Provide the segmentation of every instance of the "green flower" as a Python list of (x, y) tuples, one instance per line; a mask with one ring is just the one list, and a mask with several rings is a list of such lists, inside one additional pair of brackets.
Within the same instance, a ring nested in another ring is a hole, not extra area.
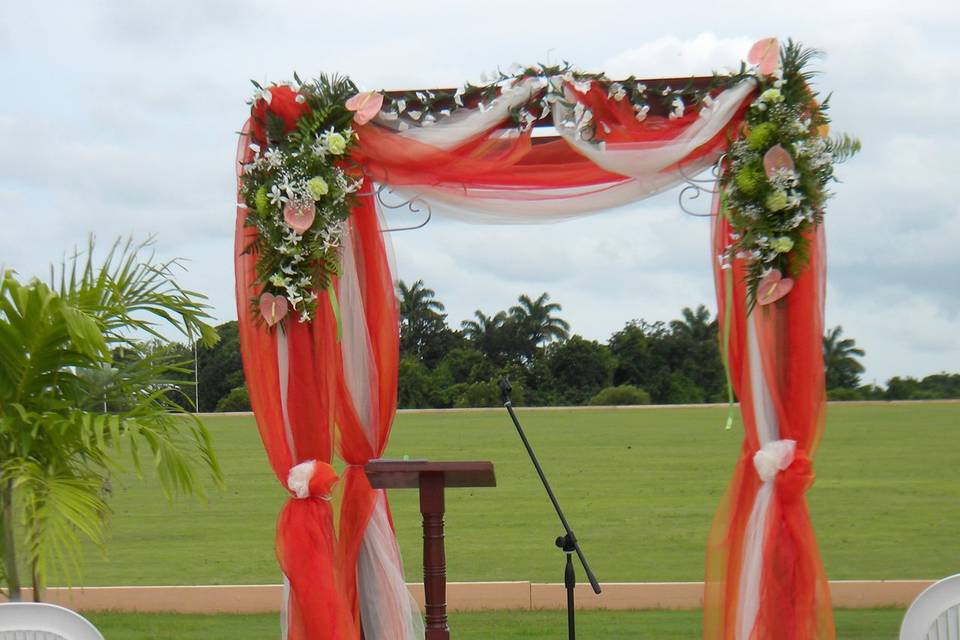
[(782, 102), (784, 98), (779, 88), (771, 88), (766, 90), (760, 95), (759, 100), (763, 102), (771, 103), (775, 103)]
[(747, 137), (747, 143), (750, 148), (756, 151), (760, 151), (765, 150), (774, 144), (776, 140), (777, 132), (776, 126), (772, 123), (767, 122), (759, 124), (751, 130)]
[(771, 248), (778, 253), (786, 253), (792, 250), (794, 246), (794, 242), (789, 236), (781, 236), (772, 240), (771, 244)]
[(326, 147), (329, 152), (334, 155), (341, 155), (346, 151), (347, 141), (341, 133), (333, 132), (326, 136)]
[(260, 216), (265, 217), (269, 214), (269, 206), (268, 193), (265, 186), (261, 186), (256, 192), (254, 198), (254, 202), (256, 211)]
[(751, 197), (756, 195), (766, 182), (765, 174), (759, 168), (752, 166), (746, 166), (737, 171), (734, 178), (736, 185), (744, 195)]
[(326, 181), (321, 177), (317, 176), (309, 180), (306, 185), (309, 195), (315, 200), (320, 200), (325, 195), (329, 193), (329, 187)]
[(787, 195), (783, 190), (775, 190), (766, 197), (765, 204), (767, 209), (773, 212), (777, 212), (782, 210), (787, 207), (788, 203), (789, 203)]

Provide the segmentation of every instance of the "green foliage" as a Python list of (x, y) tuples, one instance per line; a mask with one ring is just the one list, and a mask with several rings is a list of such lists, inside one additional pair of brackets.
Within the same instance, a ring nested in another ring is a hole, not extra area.
[(595, 406), (645, 405), (650, 404), (651, 398), (649, 393), (642, 389), (631, 385), (618, 385), (605, 388), (592, 397), (589, 404)]
[(859, 385), (861, 375), (864, 371), (864, 366), (856, 359), (865, 355), (864, 351), (856, 347), (855, 339), (847, 338), (841, 338), (843, 331), (842, 327), (838, 325), (827, 332), (823, 339), (823, 347), (826, 382), (827, 389), (843, 388), (854, 389)]
[(846, 388), (841, 387), (839, 388), (829, 389), (827, 392), (827, 398), (831, 401), (859, 401), (865, 399), (864, 394), (860, 389)]
[[(12, 598), (19, 598), (18, 546), (29, 563), (33, 585), (41, 594), (51, 567), (73, 576), (79, 571), (78, 554), (81, 537), (101, 544), (104, 519), (109, 510), (102, 491), (110, 475), (124, 469), (120, 461), (125, 455), (139, 472), (142, 458), (148, 457), (166, 494), (205, 492), (195, 469), (200, 466), (219, 479), (219, 470), (207, 431), (201, 422), (177, 419), (180, 406), (171, 394), (181, 383), (186, 364), (162, 333), (165, 328), (212, 345), (218, 337), (208, 323), (202, 295), (179, 288), (173, 276), (178, 261), (160, 262), (147, 252), (148, 244), (115, 243), (100, 264), (95, 264), (92, 239), (85, 254), (77, 254), (53, 273), (49, 285), (34, 279), (22, 283), (12, 271), (3, 272), (0, 287), (0, 493), (5, 577)], [(154, 337), (151, 343), (136, 342), (134, 331)], [(23, 539), (17, 541), (18, 524)]]
[[(252, 101), (251, 118), (265, 129), (266, 140), (255, 138), (249, 162), (243, 163), (240, 192), (248, 211), (245, 224), (251, 231), (251, 241), (246, 251), (256, 256), (255, 271), (260, 290), (286, 298), (301, 319), (308, 320), (316, 309), (316, 299), (329, 287), (331, 277), (340, 273), (339, 248), (344, 222), (349, 216), (356, 192), (362, 184), (359, 171), (349, 159), (349, 150), (357, 137), (351, 126), (353, 115), (345, 106), (346, 99), (357, 93), (357, 87), (346, 77), (322, 75), (311, 83), (297, 82), (293, 93), (275, 85), (265, 90), (256, 83), (257, 95)], [(298, 231), (286, 221), (284, 213), (287, 205), (296, 205), (300, 211), (310, 210), (312, 217), (306, 228)], [(280, 114), (290, 109), (299, 114), (295, 123), (286, 122)], [(279, 100), (290, 101), (295, 94), (296, 104), (277, 105)], [(259, 314), (259, 306), (254, 304), (254, 311)]]
[[(810, 65), (821, 54), (789, 39), (780, 49), (781, 74), (757, 77), (757, 96), (747, 109), (741, 129), (731, 142), (721, 178), (723, 211), (733, 231), (721, 256), (727, 265), (738, 259), (747, 261), (748, 308), (752, 309), (756, 301), (757, 286), (766, 273), (775, 269), (787, 275), (797, 275), (805, 268), (809, 258), (808, 240), (811, 231), (822, 223), (825, 202), (830, 197), (829, 184), (834, 181), (834, 165), (851, 158), (860, 148), (860, 141), (847, 135), (827, 139), (829, 98), (820, 101), (811, 83), (816, 73)], [(765, 155), (776, 146), (790, 155), (793, 167), (783, 167), (767, 175), (764, 165)]]
[(927, 376), (920, 380), (910, 377), (893, 377), (887, 383), (887, 388), (883, 399), (892, 400), (952, 399), (960, 399), (960, 374), (953, 374), (941, 373)]
[(547, 352), (547, 361), (559, 392), (565, 403), (576, 405), (584, 404), (601, 389), (611, 384), (616, 363), (607, 346), (575, 335), (567, 340), (552, 346)]
[(220, 401), (234, 389), (244, 385), (238, 326), (236, 321), (230, 321), (217, 327), (221, 339), (217, 344), (209, 347), (203, 346), (198, 349), (199, 411), (204, 412), (214, 411)]
[(234, 388), (216, 404), (216, 412), (242, 412), (251, 410), (249, 395), (246, 385)]

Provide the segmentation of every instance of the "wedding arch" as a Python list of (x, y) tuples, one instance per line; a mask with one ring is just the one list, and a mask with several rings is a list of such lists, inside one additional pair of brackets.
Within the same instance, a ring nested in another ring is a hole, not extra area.
[[(385, 491), (371, 489), (362, 466), (385, 451), (396, 409), (400, 319), (375, 196), (381, 187), (429, 203), (434, 213), (485, 223), (529, 223), (562, 220), (634, 202), (686, 182), (713, 166), (712, 248), (722, 346), (730, 390), (739, 399), (745, 437), (732, 479), (709, 534), (704, 601), (704, 638), (728, 640), (834, 638), (831, 601), (804, 496), (813, 481), (812, 461), (824, 426), (823, 326), (825, 254), (822, 218), (834, 164), (858, 150), (855, 139), (828, 136), (827, 106), (810, 87), (812, 51), (771, 38), (757, 42), (737, 72), (685, 80), (613, 80), (564, 65), (517, 68), (463, 89), (360, 93), (348, 78), (330, 77), (257, 87), (239, 142), (235, 267), (240, 339), (251, 403), (271, 466), (290, 494), (277, 523), (276, 551), (286, 586), (282, 620), (285, 639), (353, 639), (385, 640), (423, 638), (419, 614), (407, 591)], [(342, 482), (338, 525), (335, 530), (330, 491)], [(553, 125), (556, 135), (545, 139), (532, 134), (541, 125)], [(331, 463), (335, 451), (347, 466), (339, 478)]]

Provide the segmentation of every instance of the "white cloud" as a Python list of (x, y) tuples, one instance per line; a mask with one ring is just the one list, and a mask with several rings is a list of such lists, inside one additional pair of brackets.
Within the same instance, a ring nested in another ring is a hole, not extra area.
[[(225, 2), (7, 3), (0, 10), (0, 49), (4, 55), (7, 88), (0, 109), (0, 262), (26, 273), (45, 273), (45, 265), (95, 231), (103, 243), (123, 233), (156, 233), (159, 253), (190, 258), (185, 284), (209, 293), (219, 319), (233, 318), (232, 262), (234, 132), (244, 117), (249, 79), (283, 79), (296, 69), (305, 77), (324, 71), (348, 72), (366, 87), (450, 86), (513, 62), (569, 60), (581, 67), (617, 75), (686, 75), (735, 66), (755, 38), (792, 35), (828, 51), (817, 85), (833, 96), (834, 130), (854, 132), (864, 140), (864, 153), (839, 171), (842, 180), (827, 215), (830, 258), (828, 323), (841, 325), (867, 349), (868, 379), (955, 369), (960, 356), (956, 330), (960, 307), (960, 210), (953, 195), (955, 150), (960, 147), (960, 116), (953, 93), (960, 80), (957, 5), (943, 2), (810, 2), (799, 12), (756, 1), (627, 7), (621, 0), (595, 0), (584, 15), (582, 3), (556, 2), (533, 21), (518, 14), (516, 2), (490, 0), (480, 9), (468, 3), (368, 3), (362, 12), (349, 5), (320, 6), (289, 0), (269, 4)], [(478, 227), (437, 220), (421, 231), (395, 234), (400, 276), (408, 280), (423, 277), (447, 304), (454, 325), (478, 308), (490, 312), (510, 306), (519, 294), (549, 291), (579, 333), (602, 340), (631, 318), (670, 319), (684, 306), (713, 302), (707, 221), (682, 214), (672, 193), (645, 204), (569, 223), (540, 227)]]

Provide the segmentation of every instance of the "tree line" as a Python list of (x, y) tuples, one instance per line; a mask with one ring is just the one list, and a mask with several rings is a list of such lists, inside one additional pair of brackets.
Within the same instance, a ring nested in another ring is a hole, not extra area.
[[(437, 293), (418, 280), (410, 284), (400, 281), (397, 292), (401, 319), (400, 336), (399, 407), (404, 408), (494, 407), (501, 402), (496, 381), (504, 375), (512, 380), (516, 404), (537, 405), (565, 405), (666, 404), (720, 402), (727, 401), (726, 381), (719, 346), (717, 322), (704, 305), (682, 309), (679, 318), (667, 322), (636, 319), (627, 322), (604, 343), (577, 335), (562, 315), (562, 306), (545, 293), (535, 297), (523, 293), (511, 308), (489, 312), (478, 310), (454, 328)], [(837, 326), (828, 331), (823, 342), (829, 398), (839, 400), (882, 400), (960, 398), (960, 374), (937, 374), (918, 380), (906, 377), (893, 377), (885, 387), (861, 384), (863, 350)], [(250, 409), (242, 371), (236, 322), (229, 322), (218, 327), (221, 339), (217, 346), (198, 348), (197, 393), (200, 411), (236, 411)], [(191, 348), (181, 345), (184, 357), (192, 357)], [(184, 374), (185, 383), (193, 382), (190, 372)]]

